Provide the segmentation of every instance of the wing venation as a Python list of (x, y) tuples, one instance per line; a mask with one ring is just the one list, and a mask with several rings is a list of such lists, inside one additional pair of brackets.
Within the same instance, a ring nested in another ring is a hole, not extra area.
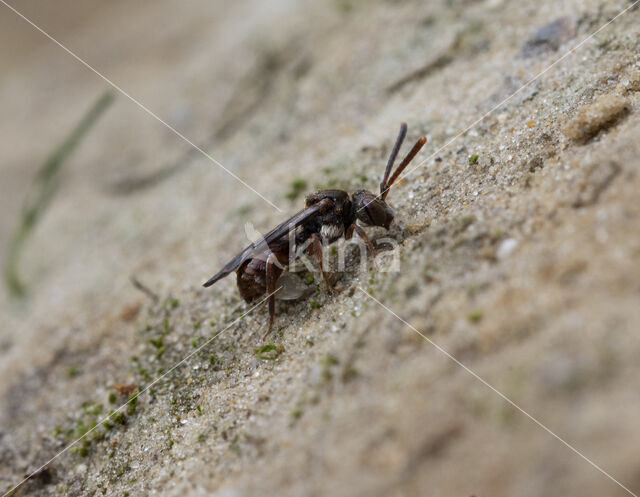
[(332, 199), (325, 198), (319, 202), (308, 207), (302, 210), (277, 226), (265, 235), (248, 246), (232, 259), (222, 269), (203, 284), (204, 287), (209, 287), (235, 270), (248, 259), (257, 253), (265, 250), (269, 244), (285, 235), (288, 235), (290, 231), (295, 229), (306, 221), (319, 213), (327, 210), (333, 203)]

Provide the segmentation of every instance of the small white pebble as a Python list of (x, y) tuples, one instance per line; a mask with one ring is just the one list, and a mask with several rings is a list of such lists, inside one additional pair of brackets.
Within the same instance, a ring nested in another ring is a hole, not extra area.
[(497, 250), (496, 255), (497, 259), (502, 259), (506, 257), (511, 254), (518, 244), (518, 241), (512, 238), (507, 239), (503, 240)]

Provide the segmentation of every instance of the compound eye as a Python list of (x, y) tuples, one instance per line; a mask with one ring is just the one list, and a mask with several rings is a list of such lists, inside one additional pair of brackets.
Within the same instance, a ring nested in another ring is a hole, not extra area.
[(381, 226), (388, 229), (394, 218), (393, 210), (383, 201), (376, 199), (368, 205), (366, 209), (372, 225)]
[(373, 226), (381, 226), (388, 229), (394, 217), (394, 214), (391, 208), (383, 201), (371, 193), (367, 192), (359, 192), (358, 201), (356, 205), (358, 205), (357, 216), (360, 221), (366, 225)]

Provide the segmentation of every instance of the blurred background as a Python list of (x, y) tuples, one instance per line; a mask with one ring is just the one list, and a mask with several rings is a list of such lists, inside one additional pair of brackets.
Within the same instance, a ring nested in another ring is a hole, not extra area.
[[(16, 0), (8, 4), (87, 64), (80, 62), (6, 5), (0, 4), (0, 242), (3, 279), (0, 289), (0, 489), (5, 493), (34, 471), (38, 472), (15, 492), (27, 495), (145, 495), (150, 493), (220, 495), (627, 495), (640, 490), (640, 399), (635, 388), (639, 352), (638, 112), (640, 77), (638, 8), (630, 0), (519, 3), (507, 0), (172, 1)], [(397, 220), (391, 231), (369, 230), (371, 237), (393, 236), (400, 244), (400, 273), (359, 272), (357, 263), (337, 280), (337, 296), (326, 295), (313, 277), (314, 299), (278, 306), (273, 344), (261, 343), (266, 314), (257, 312), (226, 328), (245, 311), (231, 277), (206, 291), (199, 285), (246, 244), (245, 222), (264, 232), (303, 207), (304, 195), (323, 187), (376, 190), (401, 121), (409, 123), (409, 143), (424, 133), (428, 141), (409, 175), (389, 195)], [(363, 287), (602, 468), (594, 467), (456, 364), (358, 289)], [(207, 346), (149, 390), (152, 381), (206, 342)], [(558, 63), (562, 56), (628, 7), (626, 12)], [(102, 421), (137, 392), (144, 392), (119, 415)], [(84, 439), (54, 461), (49, 460), (79, 437)]]

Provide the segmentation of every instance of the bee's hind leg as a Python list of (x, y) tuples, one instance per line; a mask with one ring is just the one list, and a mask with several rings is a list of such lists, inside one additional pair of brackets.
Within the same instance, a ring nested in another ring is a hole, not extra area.
[(276, 285), (278, 279), (282, 271), (275, 254), (271, 253), (268, 257), (266, 263), (267, 300), (269, 315), (269, 323), (267, 332), (263, 335), (263, 341), (269, 336), (272, 331), (275, 313), (275, 293), (277, 292)]

